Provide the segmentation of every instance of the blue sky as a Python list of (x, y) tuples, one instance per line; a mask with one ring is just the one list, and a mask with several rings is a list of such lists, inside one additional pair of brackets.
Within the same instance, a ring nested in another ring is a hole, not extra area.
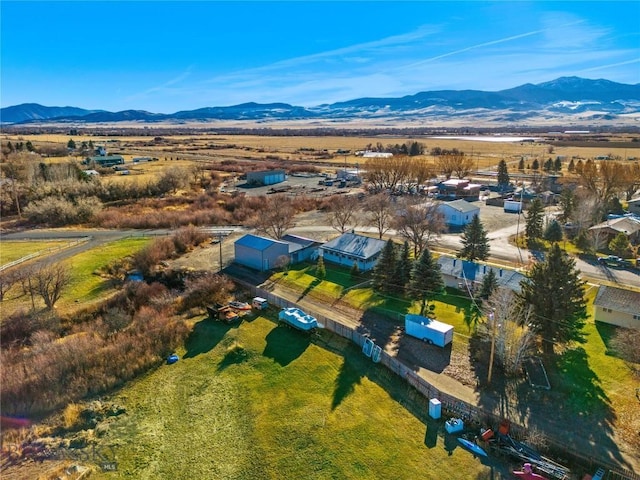
[(29, 102), (52, 106), (70, 106), (109, 110), (140, 109), (163, 113), (248, 102), (280, 102), (310, 106), (362, 97), (403, 96), (427, 90), (446, 89), (500, 90), (526, 83), (538, 83), (572, 75), (588, 78), (603, 78), (624, 83), (640, 83), (640, 1), (506, 2), (302, 2), (232, 2), (108, 1), (43, 2), (2, 0), (0, 7), (0, 102), (3, 107)]

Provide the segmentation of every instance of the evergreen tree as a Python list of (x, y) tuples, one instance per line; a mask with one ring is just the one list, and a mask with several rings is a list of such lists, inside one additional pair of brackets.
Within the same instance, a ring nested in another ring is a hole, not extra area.
[(497, 178), (498, 186), (502, 191), (509, 185), (510, 179), (508, 172), (508, 168), (506, 163), (504, 159), (501, 159), (498, 165), (497, 172)]
[(518, 164), (518, 170), (522, 172), (525, 170), (525, 164), (524, 157), (521, 157), (521, 158)]
[(478, 296), (483, 299), (488, 299), (498, 287), (497, 277), (493, 268), (491, 268), (487, 274), (483, 276), (482, 282)]
[(543, 166), (543, 170), (546, 172), (550, 172), (553, 168), (553, 162), (551, 158), (547, 159), (549, 160), (546, 160)]
[(561, 157), (556, 157), (555, 161), (554, 162), (554, 166), (553, 168), (555, 172), (560, 172), (562, 169), (562, 162), (560, 158)]
[(70, 149), (74, 150), (76, 148), (76, 144), (74, 140), (70, 138), (67, 144), (67, 148)]
[(585, 230), (581, 229), (574, 239), (573, 241), (576, 247), (584, 252), (590, 251), (592, 247), (591, 242)]
[(321, 280), (325, 278), (326, 276), (326, 268), (322, 256), (318, 256), (318, 258), (316, 266), (316, 277)]
[(464, 230), (461, 235), (462, 248), (458, 254), (459, 257), (472, 261), (478, 260), (485, 260), (488, 258), (490, 247), (488, 242), (487, 235), (483, 225), (480, 220), (478, 215), (476, 213), (470, 223), (466, 225)]
[(393, 291), (394, 280), (392, 276), (396, 268), (397, 258), (396, 247), (393, 241), (390, 238), (385, 245), (373, 270), (373, 286), (376, 291), (387, 293)]
[(539, 198), (535, 198), (531, 203), (528, 211), (526, 217), (525, 234), (529, 243), (535, 243), (541, 239), (543, 235), (543, 231), (544, 209), (542, 203)]
[(561, 241), (563, 237), (563, 233), (562, 228), (558, 222), (554, 219), (548, 224), (544, 232), (544, 239), (550, 242), (557, 242)]
[(564, 188), (560, 194), (559, 203), (561, 210), (560, 218), (562, 222), (566, 222), (571, 219), (575, 210), (575, 196), (572, 190)]
[(411, 270), (412, 267), (410, 255), (410, 248), (409, 243), (405, 241), (397, 259), (392, 283), (394, 284), (396, 293), (404, 293), (406, 287), (410, 280)]
[(624, 232), (619, 232), (608, 244), (609, 249), (616, 255), (620, 257), (628, 257), (631, 253), (631, 245), (629, 240), (627, 236)]
[(420, 315), (423, 315), (428, 306), (429, 301), (444, 291), (444, 283), (440, 269), (440, 265), (434, 261), (428, 248), (424, 248), (418, 260), (415, 262), (411, 272), (411, 277), (409, 285), (409, 292), (410, 298), (421, 301)]
[(544, 262), (534, 264), (527, 277), (521, 284), (522, 290), (520, 296), (525, 306), (532, 305), (535, 322), (535, 328), (542, 338), (543, 342), (543, 351), (548, 354), (553, 354), (555, 343), (565, 343), (573, 341), (582, 341), (583, 337), (582, 331), (587, 315), (586, 302), (584, 296), (584, 290), (585, 282), (580, 279), (579, 272), (575, 267), (575, 261), (563, 252), (558, 244), (554, 244)]
[(531, 169), (535, 171), (539, 170), (540, 167), (539, 162), (537, 159), (534, 159), (531, 166)]
[(14, 151), (14, 147), (12, 143), (10, 142), (12, 141), (8, 141), (7, 146), (8, 151), (11, 153), (15, 152)]
[(572, 158), (569, 163), (568, 168), (567, 167), (568, 172), (572, 173), (574, 172), (576, 167), (575, 168), (575, 163), (573, 158)]

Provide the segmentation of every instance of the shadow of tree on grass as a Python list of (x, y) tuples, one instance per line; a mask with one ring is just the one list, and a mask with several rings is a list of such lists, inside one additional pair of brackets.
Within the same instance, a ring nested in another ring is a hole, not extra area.
[(361, 383), (361, 380), (364, 376), (364, 370), (355, 364), (354, 366), (348, 357), (344, 357), (343, 362), (338, 375), (335, 381), (335, 387), (331, 406), (331, 410), (335, 410), (345, 398), (355, 391), (355, 386)]
[(228, 331), (232, 328), (230, 325), (215, 321), (208, 318), (206, 318), (196, 323), (185, 344), (186, 348), (186, 353), (183, 358), (191, 358), (210, 351), (222, 340)]
[(310, 333), (298, 331), (282, 325), (279, 325), (270, 331), (266, 338), (267, 343), (262, 355), (272, 359), (282, 366), (287, 365), (302, 355), (310, 344)]

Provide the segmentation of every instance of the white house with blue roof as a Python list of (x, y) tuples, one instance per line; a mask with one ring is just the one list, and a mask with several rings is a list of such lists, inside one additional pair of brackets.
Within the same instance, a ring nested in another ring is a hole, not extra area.
[(441, 268), (441, 272), (446, 286), (466, 291), (472, 293), (480, 288), (484, 277), (493, 269), (499, 287), (506, 288), (516, 292), (521, 292), (521, 282), (526, 279), (525, 275), (515, 270), (497, 267), (446, 256), (440, 256), (437, 261)]
[(325, 261), (349, 267), (353, 267), (356, 262), (360, 271), (364, 272), (372, 269), (377, 262), (381, 252), (387, 241), (353, 233), (344, 233), (338, 237), (320, 246), (320, 253)]

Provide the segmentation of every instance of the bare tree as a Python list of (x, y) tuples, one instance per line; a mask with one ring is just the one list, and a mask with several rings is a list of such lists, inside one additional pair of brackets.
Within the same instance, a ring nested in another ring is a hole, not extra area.
[(286, 231), (295, 225), (294, 220), (295, 210), (291, 201), (286, 195), (276, 194), (264, 199), (264, 208), (257, 213), (257, 216), (253, 223), (253, 227), (260, 233), (264, 234), (276, 239), (280, 239), (285, 235)]
[(4, 300), (4, 296), (11, 287), (15, 284), (20, 281), (20, 279), (15, 269), (10, 270), (4, 270), (0, 272), (0, 302)]
[(380, 193), (371, 196), (366, 200), (364, 209), (366, 213), (366, 219), (368, 224), (376, 228), (380, 239), (382, 239), (383, 235), (390, 229), (394, 216), (394, 210), (392, 207), (390, 196), (384, 193)]
[(41, 296), (45, 303), (46, 307), (50, 310), (54, 308), (55, 303), (59, 300), (65, 287), (69, 285), (71, 279), (69, 267), (61, 262), (56, 264), (44, 264), (35, 270), (31, 279), (31, 288), (33, 292)]
[(578, 172), (581, 183), (587, 191), (591, 192), (595, 196), (598, 201), (598, 206), (601, 211), (616, 193), (624, 189), (626, 170), (622, 163), (609, 161), (602, 161), (598, 164), (592, 160), (587, 160)]
[(637, 345), (640, 345), (640, 331), (633, 329), (620, 327), (616, 329), (611, 342), (611, 346), (619, 356), (623, 358), (628, 365), (636, 375), (640, 375), (640, 350)]
[(473, 165), (473, 159), (465, 156), (464, 152), (455, 149), (451, 151), (443, 151), (442, 154), (438, 156), (437, 165), (438, 170), (449, 179), (454, 173), (459, 178), (463, 178), (471, 172)]
[(636, 191), (640, 190), (640, 163), (636, 162), (635, 163), (624, 165), (624, 172), (622, 180), (622, 186), (625, 194), (625, 198), (627, 201), (631, 200)]
[(428, 246), (431, 240), (446, 231), (446, 225), (444, 221), (444, 217), (439, 211), (437, 202), (415, 203), (405, 200), (404, 207), (399, 215), (395, 218), (394, 227), (401, 236), (413, 246), (414, 253), (414, 257), (418, 258), (424, 248)]
[(356, 197), (352, 195), (342, 195), (331, 201), (330, 222), (333, 228), (342, 233), (346, 232), (349, 227), (354, 228), (357, 226), (358, 220), (357, 216), (358, 206), (358, 201)]
[(533, 347), (536, 333), (529, 326), (533, 317), (531, 307), (522, 304), (515, 293), (509, 289), (502, 288), (496, 290), (489, 298), (484, 308), (485, 315), (488, 319), (483, 325), (480, 334), (487, 337), (495, 342), (495, 355), (507, 375), (516, 375), (520, 370), (521, 363)]
[(281, 255), (279, 256), (278, 256), (275, 262), (275, 266), (276, 268), (280, 268), (284, 273), (288, 272), (291, 261), (291, 257), (288, 255)]

